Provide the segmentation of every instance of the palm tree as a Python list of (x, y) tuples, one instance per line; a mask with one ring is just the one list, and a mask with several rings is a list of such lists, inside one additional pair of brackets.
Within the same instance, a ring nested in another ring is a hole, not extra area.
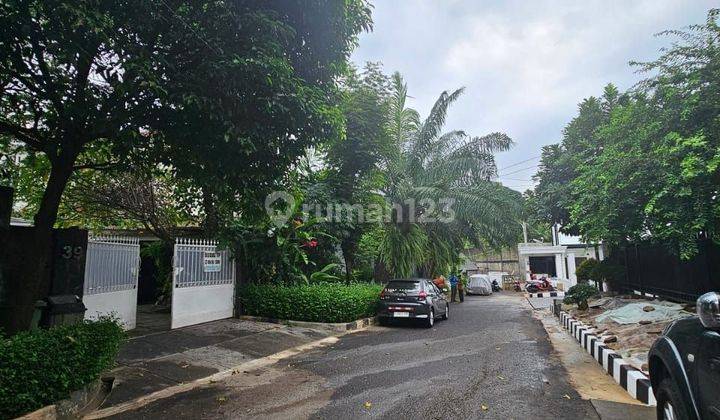
[(406, 107), (407, 86), (397, 72), (393, 76), (394, 95), (391, 99), (389, 128), (393, 141), (384, 167), (387, 178), (383, 192), (386, 199), (396, 207), (390, 223), (386, 223), (380, 251), (380, 259), (393, 275), (404, 277), (416, 273), (426, 276), (446, 271), (459, 260), (460, 252), (468, 246), (496, 248), (516, 242), (519, 235), (520, 194), (495, 182), (498, 175), (493, 153), (508, 150), (514, 142), (504, 133), (494, 133), (479, 137), (472, 137), (459, 130), (442, 133), (448, 108), (463, 93), (463, 89), (442, 93), (434, 105), (428, 117), (421, 122), (417, 112)]

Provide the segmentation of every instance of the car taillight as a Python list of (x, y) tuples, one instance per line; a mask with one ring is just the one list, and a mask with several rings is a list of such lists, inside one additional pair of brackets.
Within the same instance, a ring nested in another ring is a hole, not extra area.
[(427, 293), (424, 291), (420, 291), (418, 295), (418, 300), (425, 300), (427, 297)]

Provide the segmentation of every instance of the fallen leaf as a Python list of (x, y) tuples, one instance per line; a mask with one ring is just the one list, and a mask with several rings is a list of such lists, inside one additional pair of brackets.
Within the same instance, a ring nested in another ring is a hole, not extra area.
[(565, 394), (564, 393), (563, 398), (565, 398), (569, 400), (572, 398), (567, 394)]
[(227, 401), (227, 397), (223, 396), (218, 396), (216, 399), (217, 402), (219, 403), (223, 403)]
[(490, 408), (487, 405), (483, 404), (481, 404), (481, 409), (484, 411), (486, 411)]
[(498, 375), (497, 378), (501, 380), (502, 380), (506, 379), (501, 375)]
[(364, 406), (366, 409), (370, 409), (372, 407), (372, 403), (368, 401), (367, 400), (364, 404)]

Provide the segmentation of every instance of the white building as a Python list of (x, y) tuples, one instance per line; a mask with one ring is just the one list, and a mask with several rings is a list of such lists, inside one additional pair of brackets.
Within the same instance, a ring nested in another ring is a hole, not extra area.
[(592, 258), (600, 261), (604, 259), (603, 244), (588, 244), (581, 241), (580, 237), (567, 235), (560, 232), (560, 225), (556, 224), (552, 228), (552, 243), (527, 242), (518, 244), (518, 255), (520, 270), (525, 273), (525, 279), (529, 280), (531, 274), (546, 275), (560, 283), (565, 290), (577, 283), (576, 269), (584, 260)]

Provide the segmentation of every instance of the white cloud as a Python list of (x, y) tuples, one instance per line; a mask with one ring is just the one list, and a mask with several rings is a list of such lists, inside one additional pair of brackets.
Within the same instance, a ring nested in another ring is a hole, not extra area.
[[(388, 71), (398, 70), (407, 78), (413, 105), (425, 116), (440, 91), (466, 86), (465, 94), (452, 109), (448, 119), (448, 128), (461, 128), (472, 134), (482, 134), (492, 131), (505, 131), (516, 140), (516, 148), (498, 157), (501, 167), (538, 155), (542, 145), (559, 141), (562, 128), (575, 114), (577, 103), (585, 97), (600, 94), (605, 83), (613, 82), (623, 89), (630, 88), (640, 77), (626, 64), (633, 59), (645, 60), (655, 58), (658, 49), (670, 41), (653, 37), (659, 31), (701, 22), (714, 2), (709, 0), (689, 2), (649, 0), (637, 1), (563, 1), (555, 0), (479, 2), (475, 1), (379, 0), (375, 2), (375, 32), (361, 37), (360, 46), (352, 58), (357, 62), (382, 61)], [(529, 179), (533, 169), (512, 176), (519, 179)], [(507, 185), (530, 184), (515, 181)]]

